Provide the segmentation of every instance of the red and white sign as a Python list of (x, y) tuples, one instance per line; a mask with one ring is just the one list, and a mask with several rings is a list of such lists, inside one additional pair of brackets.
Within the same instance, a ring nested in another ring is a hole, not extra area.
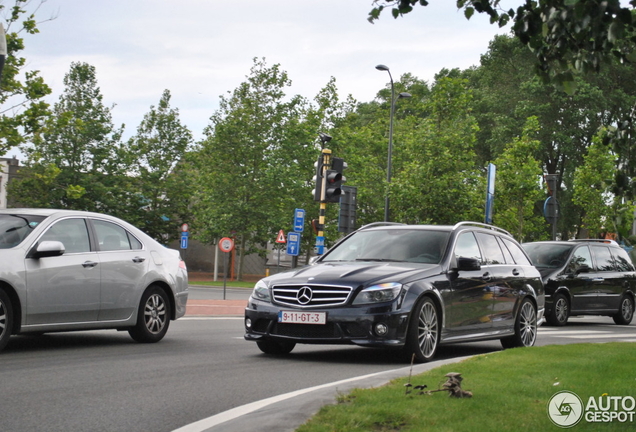
[(278, 236), (276, 240), (276, 243), (286, 243), (285, 235), (283, 230), (281, 229), (278, 234)]
[(189, 229), (189, 225), (187, 223), (183, 223), (181, 227), (182, 232), (187, 232)]
[(219, 246), (220, 250), (227, 253), (232, 251), (234, 247), (234, 242), (231, 238), (225, 237), (219, 241)]

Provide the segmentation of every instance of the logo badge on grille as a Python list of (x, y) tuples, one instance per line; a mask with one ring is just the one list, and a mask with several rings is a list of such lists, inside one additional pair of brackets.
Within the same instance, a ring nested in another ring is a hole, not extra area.
[(303, 286), (298, 292), (296, 297), (299, 304), (304, 305), (308, 304), (312, 299), (313, 295), (312, 289), (311, 288), (307, 286)]

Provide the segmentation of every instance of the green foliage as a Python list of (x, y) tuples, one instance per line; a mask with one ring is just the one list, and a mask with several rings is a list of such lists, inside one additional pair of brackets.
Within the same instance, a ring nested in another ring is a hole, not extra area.
[(536, 117), (530, 117), (527, 122), (522, 136), (513, 140), (504, 150), (502, 154), (494, 161), (496, 167), (495, 207), (493, 220), (495, 224), (511, 232), (519, 242), (546, 240), (546, 223), (541, 215), (537, 215), (534, 210), (535, 202), (541, 199), (544, 194), (540, 187), (542, 171), (540, 162), (534, 158), (541, 144), (536, 138), (539, 130), (539, 124)]
[(32, 35), (39, 33), (35, 19), (35, 12), (29, 13), (27, 9), (32, 0), (15, 0), (10, 8), (0, 3), (0, 12), (4, 14), (6, 34), (7, 56), (0, 82), (0, 154), (4, 154), (13, 148), (23, 144), (36, 135), (49, 113), (48, 104), (41, 99), (51, 93), (51, 89), (47, 86), (38, 71), (26, 71), (27, 59), (19, 56), (25, 47), (21, 33)]

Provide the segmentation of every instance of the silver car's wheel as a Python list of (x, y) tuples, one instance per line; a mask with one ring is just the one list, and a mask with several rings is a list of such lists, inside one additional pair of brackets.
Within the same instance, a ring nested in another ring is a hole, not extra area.
[(6, 346), (8, 342), (12, 332), (13, 324), (13, 315), (12, 306), (9, 298), (7, 294), (0, 288), (0, 352)]
[(133, 339), (139, 342), (151, 343), (160, 341), (164, 336), (168, 329), (170, 321), (170, 304), (164, 290), (158, 287), (154, 286), (148, 289), (142, 297), (139, 308), (137, 322), (136, 326), (129, 330), (129, 333)]
[(619, 325), (629, 325), (633, 319), (634, 313), (634, 304), (632, 299), (628, 296), (624, 296), (621, 300), (619, 311), (613, 318), (614, 322)]
[(504, 348), (527, 347), (533, 346), (535, 344), (537, 335), (537, 318), (536, 309), (531, 300), (524, 299), (519, 309), (515, 322), (514, 331), (514, 335), (512, 336), (501, 339), (501, 343)]
[(412, 313), (405, 349), (408, 355), (415, 355), (415, 359), (419, 362), (426, 362), (431, 360), (436, 353), (440, 336), (440, 317), (436, 306), (430, 297), (423, 297), (416, 305)]

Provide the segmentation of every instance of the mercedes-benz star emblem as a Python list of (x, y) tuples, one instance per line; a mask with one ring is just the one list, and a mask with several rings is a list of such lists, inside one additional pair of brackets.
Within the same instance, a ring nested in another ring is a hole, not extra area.
[(307, 286), (303, 286), (298, 292), (297, 295), (297, 299), (299, 304), (304, 305), (308, 304), (311, 300), (313, 295), (311, 288)]

